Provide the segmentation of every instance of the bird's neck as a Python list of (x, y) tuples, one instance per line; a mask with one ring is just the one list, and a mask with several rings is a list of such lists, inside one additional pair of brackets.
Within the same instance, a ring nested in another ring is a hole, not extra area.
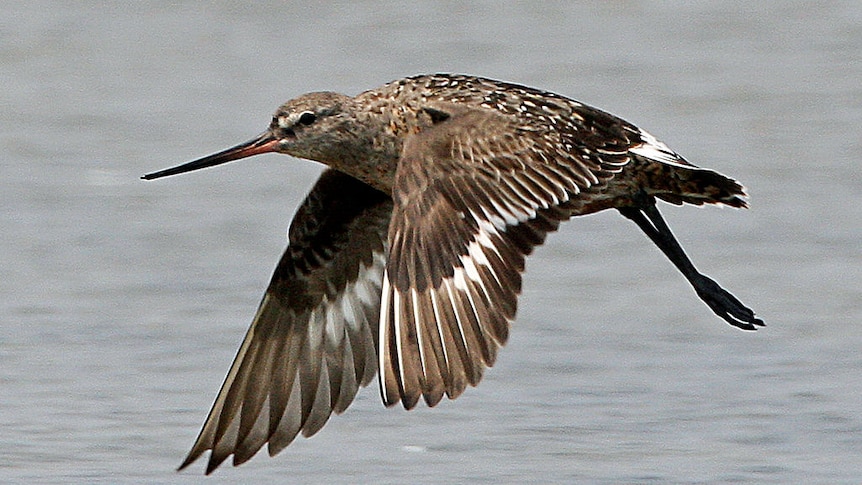
[(333, 133), (333, 137), (326, 145), (330, 148), (329, 152), (317, 160), (358, 179), (390, 195), (401, 154), (404, 140), (409, 136), (420, 131), (430, 124), (427, 114), (423, 114), (419, 106), (393, 102), (393, 98), (360, 99), (361, 95), (356, 98), (357, 103), (351, 116)]

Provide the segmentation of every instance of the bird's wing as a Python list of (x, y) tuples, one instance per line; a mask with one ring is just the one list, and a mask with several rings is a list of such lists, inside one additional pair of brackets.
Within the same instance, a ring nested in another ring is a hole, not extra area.
[(380, 293), (385, 255), (385, 238), (392, 209), (391, 197), (333, 169), (322, 174), (291, 223), (288, 245), (200, 434), (180, 469), (186, 467), (207, 450), (212, 450), (207, 468), (208, 474), (233, 453), (235, 465), (248, 461), (267, 441), (269, 454), (274, 455), (288, 445), (300, 431), (308, 438), (325, 424), (332, 412), (341, 413), (351, 403), (359, 387), (369, 384), (376, 372), (376, 343)]
[[(498, 348), (505, 343), (515, 313), (525, 256), (571, 214), (565, 208), (612, 177), (631, 159), (624, 148), (597, 146), (572, 147), (551, 127), (520, 123), (493, 110), (451, 104), (427, 108), (433, 125), (406, 139), (393, 188), (394, 209), (388, 235), (389, 249), (381, 299), (379, 358), (381, 395), (387, 406), (400, 402), (410, 410), (422, 396), (430, 407), (438, 403), (444, 394), (455, 399), (468, 385), (477, 385), (486, 366), (493, 365)], [(600, 157), (590, 156), (602, 147), (608, 150)], [(590, 141), (587, 132), (581, 140)]]

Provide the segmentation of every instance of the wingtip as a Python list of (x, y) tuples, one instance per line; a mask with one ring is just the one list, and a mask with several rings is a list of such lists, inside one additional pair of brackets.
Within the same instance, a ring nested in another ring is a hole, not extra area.
[(209, 475), (218, 468), (221, 464), (227, 457), (222, 458), (218, 459), (215, 459), (214, 455), (211, 454), (210, 458), (207, 464), (206, 470), (205, 471), (205, 475)]
[(405, 410), (411, 410), (415, 408), (419, 401), (421, 394), (414, 396), (403, 396), (402, 400), (402, 404)]
[(385, 393), (381, 392), (381, 398), (383, 405), (387, 408), (391, 408), (395, 406), (401, 402), (400, 397), (396, 396), (392, 397), (388, 397)]
[(428, 407), (434, 407), (441, 402), (445, 391), (441, 389), (437, 391), (423, 393), (423, 397)]
[(189, 466), (195, 461), (196, 461), (200, 454), (195, 454), (194, 452), (190, 452), (176, 470), (177, 472), (181, 472)]
[[(205, 475), (209, 475), (224, 462), (227, 457), (217, 459), (211, 454), (206, 467), (205, 471)], [(182, 472), (193, 463), (200, 457), (200, 453), (197, 454), (191, 453), (186, 458), (179, 466), (176, 470), (176, 472)]]

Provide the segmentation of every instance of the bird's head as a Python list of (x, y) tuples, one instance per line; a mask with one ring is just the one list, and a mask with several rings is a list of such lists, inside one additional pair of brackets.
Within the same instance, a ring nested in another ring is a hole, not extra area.
[(259, 136), (241, 144), (214, 154), (174, 167), (145, 175), (141, 178), (149, 180), (214, 166), (259, 154), (276, 152), (327, 163), (341, 155), (340, 151), (349, 150), (348, 146), (338, 141), (350, 137), (350, 127), (345, 125), (345, 111), (350, 109), (351, 98), (334, 92), (315, 92), (306, 94), (285, 103), (275, 113), (268, 129)]

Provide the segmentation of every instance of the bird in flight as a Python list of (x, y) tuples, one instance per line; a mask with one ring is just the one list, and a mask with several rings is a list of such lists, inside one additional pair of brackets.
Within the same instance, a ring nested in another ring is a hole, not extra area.
[(765, 325), (754, 312), (692, 264), (660, 215), (656, 199), (674, 204), (747, 206), (741, 184), (712, 170), (696, 167), (647, 132), (613, 115), (560, 95), (510, 83), (463, 75), (438, 74), (407, 77), (352, 97), (332, 92), (313, 92), (288, 101), (277, 110), (266, 132), (245, 143), (176, 167), (144, 175), (148, 180), (209, 167), (258, 154), (276, 152), (320, 162), (328, 166), (299, 208), (289, 228), (288, 243), (222, 387), (182, 470), (210, 449), (207, 474), (232, 455), (234, 466), (246, 462), (266, 443), (271, 456), (285, 448), (300, 433), (307, 438), (320, 430), (333, 412), (345, 412), (359, 389), (377, 376), (383, 404), (413, 408), (421, 398), (432, 407), (445, 396), (452, 399), (481, 380), (484, 369), (493, 365), (515, 315), (525, 257), (566, 219), (612, 208), (635, 223), (684, 275), (699, 296), (720, 318), (745, 331)]

